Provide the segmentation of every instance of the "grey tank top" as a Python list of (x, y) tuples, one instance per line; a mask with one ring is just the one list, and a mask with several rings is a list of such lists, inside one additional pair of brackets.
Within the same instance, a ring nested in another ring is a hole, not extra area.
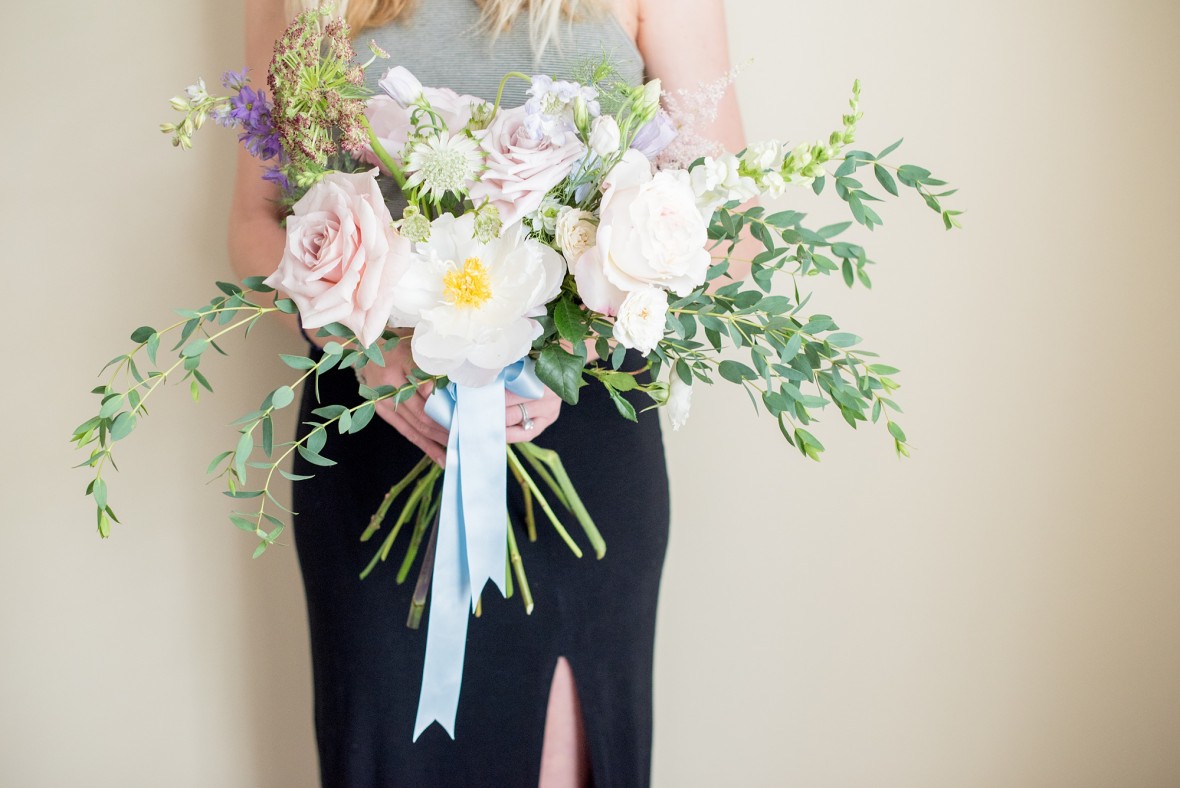
[[(622, 78), (634, 85), (644, 80), (644, 62), (634, 42), (613, 14), (605, 13), (566, 23), (561, 25), (556, 41), (551, 41), (540, 58), (535, 60), (529, 39), (527, 18), (521, 17), (493, 41), (479, 30), (480, 10), (473, 0), (419, 0), (404, 19), (359, 33), (354, 43), (359, 58), (368, 59), (367, 42), (374, 39), (391, 57), (376, 62), (366, 71), (366, 85), (376, 91), (378, 81), (387, 69), (399, 64), (407, 68), (426, 86), (446, 88), (492, 101), (505, 73), (516, 70), (528, 74), (547, 74), (557, 79), (574, 79), (585, 62), (608, 56)], [(501, 106), (514, 107), (524, 103), (528, 84), (521, 79), (511, 79), (506, 85)]]

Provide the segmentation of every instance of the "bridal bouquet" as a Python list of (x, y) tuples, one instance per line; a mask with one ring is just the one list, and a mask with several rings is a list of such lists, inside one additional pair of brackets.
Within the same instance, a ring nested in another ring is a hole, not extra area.
[[(829, 407), (851, 426), (883, 420), (898, 455), (908, 455), (905, 433), (893, 417), (896, 368), (880, 363), (829, 315), (803, 313), (809, 298), (799, 290), (809, 277), (839, 273), (847, 285), (871, 287), (866, 249), (840, 237), (854, 222), (871, 230), (882, 223), (861, 172), (870, 172), (883, 193), (914, 190), (952, 228), (959, 212), (942, 207), (944, 183), (922, 167), (887, 163), (899, 142), (874, 153), (852, 149), (860, 114), (858, 82), (840, 128), (821, 141), (791, 146), (773, 139), (726, 153), (697, 134), (703, 104), (716, 103), (727, 79), (694, 95), (663, 93), (658, 80), (635, 86), (619, 81), (608, 61), (589, 63), (576, 81), (510, 72), (503, 79), (528, 82), (527, 103), (514, 108), (422, 84), (402, 66), (385, 71), (376, 96), (364, 89), (364, 70), (387, 55), (372, 44), (373, 58), (359, 65), (344, 22), (322, 10), (298, 16), (277, 44), (265, 91), (252, 87), (245, 71), (222, 77), (228, 95), (211, 95), (201, 81), (171, 102), (183, 118), (162, 128), (183, 149), (207, 120), (236, 129), (249, 152), (270, 166), (265, 177), (279, 185), (286, 208), (286, 248), (274, 274), (218, 285), (220, 295), (163, 329), (141, 326), (130, 335), (135, 348), (112, 359), (109, 380), (95, 389), (99, 412), (76, 429), (74, 442), (87, 449), (99, 533), (108, 536), (113, 519), (104, 474), (116, 443), (132, 432), (158, 389), (177, 376), (187, 380), (193, 399), (211, 388), (202, 364), (230, 333), (245, 332), (266, 315), (288, 312), (324, 340), (322, 356), (282, 356), (296, 374), (237, 422), (237, 442), (208, 466), (225, 480), (227, 496), (254, 504), (229, 516), (236, 526), (258, 538), (259, 556), (284, 530), (271, 482), (302, 479), (282, 467), (295, 451), (314, 466), (334, 465), (322, 452), (329, 429), (348, 435), (364, 429), (383, 400), (401, 403), (430, 383), (429, 415), (450, 429), (445, 469), (425, 459), (405, 478), (396, 480), (360, 539), (386, 532), (362, 577), (388, 558), (401, 531), (408, 531), (398, 583), (423, 553), (410, 624), (417, 627), (433, 579), (424, 685), (415, 737), (435, 718), (452, 731), (469, 607), (476, 610), (487, 579), (509, 596), (517, 586), (528, 610), (533, 602), (504, 499), (509, 473), (525, 492), (527, 538), (536, 539), (534, 504), (578, 556), (582, 551), (554, 509), (570, 510), (599, 558), (606, 546), (555, 453), (525, 442), (505, 448), (505, 390), (536, 399), (546, 386), (572, 405), (585, 385), (604, 386), (622, 418), (635, 420), (634, 391), (667, 410), (674, 428), (685, 424), (693, 387), (723, 380), (740, 387), (775, 420), (784, 438), (805, 456), (817, 460), (824, 446), (807, 428)], [(321, 403), (306, 435), (296, 441), (275, 442), (272, 417), (329, 369), (357, 369), (360, 404)], [(792, 186), (823, 193), (827, 185), (850, 209), (852, 221), (812, 229), (800, 211), (742, 207), (759, 197), (779, 198)], [(415, 369), (403, 387), (364, 385), (364, 367), (384, 364), (383, 351), (409, 340)], [(645, 377), (623, 366), (628, 349), (646, 356)], [(464, 507), (465, 489), (499, 491)], [(742, 260), (738, 241), (752, 235), (758, 251)]]

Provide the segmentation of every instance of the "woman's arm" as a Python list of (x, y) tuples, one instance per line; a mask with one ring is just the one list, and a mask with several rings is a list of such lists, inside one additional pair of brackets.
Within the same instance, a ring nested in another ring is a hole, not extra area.
[[(665, 91), (672, 94), (681, 89), (691, 91), (725, 76), (731, 69), (723, 0), (630, 0), (634, 5), (636, 43), (645, 61), (648, 78), (659, 78)], [(720, 143), (727, 151), (736, 152), (747, 146), (735, 86), (730, 82), (719, 104), (716, 118), (710, 125), (695, 130), (703, 137)], [(730, 275), (737, 279), (748, 277), (750, 267), (747, 261), (762, 250), (762, 244), (746, 235), (734, 252), (729, 268)], [(741, 207), (747, 208), (757, 203), (751, 201)]]

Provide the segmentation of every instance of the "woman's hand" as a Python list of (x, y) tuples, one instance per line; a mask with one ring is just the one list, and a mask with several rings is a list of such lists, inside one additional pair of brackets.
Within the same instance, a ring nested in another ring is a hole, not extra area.
[[(432, 383), (427, 382), (417, 387), (416, 395), (397, 405), (390, 399), (381, 400), (376, 405), (376, 413), (402, 435), (439, 465), (444, 465), (449, 432), (425, 413), (424, 406), (433, 389)], [(385, 367), (369, 363), (361, 371), (365, 384), (373, 388), (383, 385), (402, 386), (409, 380), (408, 375), (414, 367), (410, 351), (410, 342), (407, 336), (391, 350), (384, 353)]]
[[(449, 432), (424, 412), (425, 404), (433, 390), (433, 385), (427, 381), (418, 387), (415, 395), (397, 406), (389, 398), (376, 403), (376, 412), (385, 421), (439, 465), (444, 465)], [(507, 443), (530, 441), (555, 422), (560, 414), (562, 400), (547, 387), (539, 400), (527, 399), (507, 391), (505, 415)], [(398, 387), (405, 385), (414, 366), (411, 355), (409, 338), (407, 337), (384, 355), (385, 367), (380, 367), (370, 363), (363, 368), (362, 375), (366, 385), (373, 387), (388, 385)], [(524, 413), (521, 408), (522, 403), (533, 424), (532, 430), (523, 429)]]
[[(526, 399), (509, 391), (506, 398), (507, 410), (506, 409), (507, 443), (513, 443), (531, 441), (557, 420), (563, 402), (555, 393), (546, 387), (540, 399)], [(528, 430), (523, 428), (524, 414), (521, 409), (522, 404), (534, 426)]]

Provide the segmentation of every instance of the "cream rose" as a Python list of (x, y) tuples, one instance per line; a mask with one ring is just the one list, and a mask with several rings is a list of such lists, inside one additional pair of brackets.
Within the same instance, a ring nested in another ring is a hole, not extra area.
[(593, 214), (583, 210), (567, 207), (563, 207), (559, 212), (555, 224), (554, 237), (564, 257), (572, 264), (589, 248), (594, 245), (596, 228)]
[(588, 141), (591, 150), (599, 156), (605, 158), (618, 151), (621, 141), (620, 129), (616, 120), (611, 115), (601, 115), (592, 122)]
[(380, 338), (392, 311), (396, 283), (408, 268), (411, 250), (409, 241), (396, 232), (376, 181), (377, 169), (364, 173), (329, 172), (296, 203), (286, 223), (286, 246), (278, 269), (266, 279), (266, 284), (283, 290), (297, 305), (304, 328), (317, 328), (337, 321), (350, 328), (364, 346)]
[(651, 352), (664, 335), (668, 305), (667, 291), (656, 287), (646, 287), (628, 293), (619, 308), (613, 331), (614, 338), (627, 348), (638, 350), (645, 355)]
[(684, 381), (673, 371), (670, 381), (668, 398), (665, 404), (668, 410), (669, 419), (674, 432), (680, 429), (686, 424), (690, 412), (693, 387)]
[(470, 190), (470, 196), (477, 205), (485, 197), (499, 210), (505, 225), (511, 225), (539, 208), (546, 193), (569, 174), (573, 166), (586, 152), (585, 145), (573, 134), (564, 135), (564, 144), (558, 144), (549, 138), (533, 139), (524, 126), (525, 108), (519, 107), (511, 109), (501, 109), (485, 131), (478, 134), (482, 146), (487, 153), (487, 169)]
[(683, 296), (705, 281), (711, 257), (705, 248), (707, 240), (707, 216), (698, 207), (686, 172), (668, 170), (652, 175), (650, 161), (641, 153), (631, 148), (604, 178), (599, 224), (596, 239), (605, 278), (621, 290), (630, 292), (647, 286), (660, 286)]

